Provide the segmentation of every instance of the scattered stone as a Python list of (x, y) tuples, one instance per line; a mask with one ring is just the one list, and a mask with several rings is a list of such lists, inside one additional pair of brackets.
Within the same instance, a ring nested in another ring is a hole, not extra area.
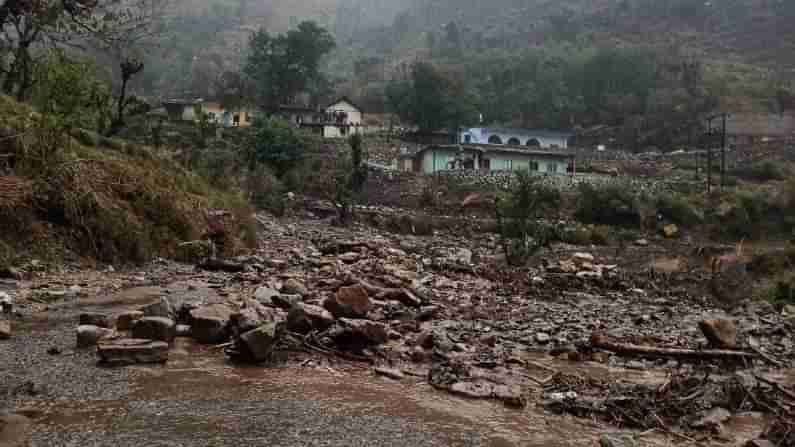
[(637, 443), (632, 435), (601, 435), (599, 441), (600, 447), (635, 447)]
[(109, 342), (103, 342), (98, 345), (97, 352), (101, 363), (112, 365), (125, 365), (143, 363), (165, 363), (168, 359), (168, 343), (161, 341), (154, 341), (146, 339), (122, 339)]
[(733, 321), (722, 319), (709, 319), (700, 321), (698, 326), (712, 347), (723, 349), (735, 349), (737, 346), (737, 329)]
[(113, 330), (92, 325), (84, 325), (77, 326), (76, 335), (77, 340), (76, 342), (77, 348), (86, 348), (95, 346), (99, 341), (110, 337), (114, 334)]
[(55, 346), (48, 348), (46, 352), (47, 352), (48, 355), (59, 355), (62, 353), (61, 349)]
[(132, 337), (138, 339), (144, 339), (160, 341), (171, 343), (176, 335), (176, 325), (174, 321), (170, 319), (161, 317), (146, 317), (134, 323), (132, 330)]
[(674, 238), (678, 236), (679, 234), (679, 229), (677, 225), (675, 224), (668, 224), (670, 225), (666, 225), (663, 229), (663, 233), (666, 238)]
[(274, 346), (278, 338), (277, 336), (279, 324), (275, 322), (271, 322), (257, 328), (246, 332), (241, 335), (239, 346), (244, 351), (244, 355), (254, 361), (259, 362), (267, 360), (273, 351)]
[(436, 318), (442, 309), (440, 306), (434, 305), (425, 306), (421, 307), (419, 314), (417, 316), (417, 320), (422, 321), (427, 321)]
[(639, 239), (634, 242), (634, 243), (636, 246), (645, 247), (649, 245), (649, 241), (646, 239)]
[(0, 340), (4, 340), (9, 339), (12, 337), (12, 331), (10, 321), (0, 319)]
[(585, 262), (593, 263), (595, 260), (595, 256), (589, 253), (578, 252), (573, 254), (572, 259), (574, 261), (580, 263), (587, 263)]
[(117, 330), (130, 330), (136, 321), (140, 320), (144, 317), (144, 313), (141, 311), (129, 311), (118, 315), (116, 321), (116, 326)]
[(551, 338), (548, 334), (541, 332), (540, 332), (535, 335), (535, 338), (536, 342), (543, 344), (549, 343), (549, 342)]
[(96, 326), (102, 328), (112, 328), (112, 322), (111, 318), (107, 315), (100, 313), (85, 312), (87, 313), (81, 313), (79, 317), (79, 325), (87, 325)]
[(296, 295), (300, 295), (304, 297), (309, 295), (309, 291), (305, 285), (301, 282), (295, 279), (291, 278), (285, 282), (281, 290), (281, 292), (285, 294)]
[(365, 318), (371, 307), (371, 303), (366, 289), (360, 285), (355, 285), (348, 287), (341, 287), (334, 296), (326, 299), (323, 306), (333, 315), (338, 318)]
[(148, 305), (141, 309), (145, 317), (157, 317), (166, 318), (174, 320), (176, 319), (176, 311), (167, 297), (161, 297), (158, 302)]
[(788, 304), (783, 306), (782, 312), (782, 316), (795, 316), (795, 305)]
[(404, 288), (400, 290), (402, 293), (396, 297), (401, 303), (407, 306), (412, 307), (420, 307), (422, 304), (422, 300), (410, 290)]
[(388, 327), (382, 323), (375, 322), (370, 320), (343, 318), (339, 320), (343, 327), (350, 330), (355, 337), (361, 337), (369, 344), (377, 345), (385, 343), (388, 339)]
[(716, 407), (704, 412), (703, 412), (699, 418), (691, 424), (692, 427), (697, 428), (715, 429), (720, 427), (722, 423), (731, 418), (731, 414), (727, 409), (720, 407)]
[(223, 342), (226, 338), (225, 328), (231, 317), (234, 312), (230, 307), (223, 304), (215, 304), (195, 309), (190, 312), (191, 332), (194, 339), (203, 344), (215, 344)]
[(308, 333), (313, 330), (325, 330), (333, 324), (334, 318), (332, 314), (321, 307), (298, 302), (289, 312), (287, 318), (287, 329), (293, 332), (304, 334)]

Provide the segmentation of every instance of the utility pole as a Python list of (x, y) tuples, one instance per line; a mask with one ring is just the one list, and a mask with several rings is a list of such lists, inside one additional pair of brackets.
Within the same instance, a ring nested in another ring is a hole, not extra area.
[(721, 151), (721, 190), (722, 192), (726, 185), (726, 166), (727, 132), (727, 116), (728, 116), (725, 112), (722, 117), (722, 128)]
[(721, 190), (726, 186), (726, 169), (727, 123), (728, 113), (722, 113), (707, 118), (707, 137), (707, 193), (711, 192), (712, 174), (712, 155), (713, 145), (718, 142), (715, 137), (718, 137), (718, 129), (712, 126), (713, 121), (719, 118), (721, 119), (720, 138), (720, 148), (721, 152), (720, 169), (720, 182)]

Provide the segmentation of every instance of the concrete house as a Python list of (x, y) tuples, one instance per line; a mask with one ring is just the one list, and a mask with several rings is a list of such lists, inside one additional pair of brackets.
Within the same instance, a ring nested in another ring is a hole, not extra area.
[(460, 130), (459, 135), (459, 141), (463, 144), (477, 144), (522, 146), (547, 149), (554, 148), (567, 148), (569, 139), (574, 136), (574, 132), (564, 132), (543, 130), (500, 128), (465, 128)]
[(498, 171), (512, 171), (524, 169), (539, 173), (566, 175), (573, 164), (574, 154), (557, 151), (547, 151), (510, 147), (500, 147), (489, 145), (430, 145), (413, 154), (406, 154), (399, 160), (401, 170), (432, 174), (440, 171), (459, 170), (476, 170), (481, 172)]
[(343, 97), (318, 110), (303, 106), (289, 105), (280, 106), (280, 114), (296, 126), (307, 129), (325, 138), (345, 138), (352, 134), (363, 133), (363, 111), (347, 97)]

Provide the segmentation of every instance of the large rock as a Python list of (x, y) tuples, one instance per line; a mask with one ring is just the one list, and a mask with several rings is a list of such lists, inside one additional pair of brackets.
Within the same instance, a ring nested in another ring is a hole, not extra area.
[(271, 297), (271, 303), (275, 306), (282, 309), (287, 310), (291, 309), (295, 305), (303, 301), (301, 295), (279, 294)]
[(6, 314), (10, 314), (13, 310), (14, 299), (11, 296), (4, 292), (0, 292), (0, 312)]
[(76, 344), (77, 348), (83, 348), (92, 347), (98, 344), (99, 341), (111, 337), (114, 333), (114, 331), (110, 329), (92, 325), (86, 325), (85, 324), (78, 326), (76, 332)]
[(721, 427), (721, 424), (731, 418), (731, 412), (721, 407), (716, 407), (702, 413), (698, 419), (691, 424), (692, 427), (697, 428), (715, 429)]
[(735, 349), (737, 346), (737, 329), (733, 321), (722, 319), (707, 319), (699, 322), (699, 327), (711, 346), (723, 349)]
[(333, 324), (334, 318), (332, 314), (321, 307), (303, 303), (299, 303), (289, 311), (287, 318), (287, 329), (293, 332), (304, 334), (308, 333), (313, 330), (325, 330)]
[(98, 345), (97, 352), (101, 363), (112, 365), (124, 365), (142, 363), (165, 363), (168, 359), (168, 351), (169, 347), (167, 343), (162, 341), (155, 341), (143, 339), (122, 339), (109, 342), (103, 342)]
[(0, 319), (0, 340), (10, 339), (12, 335), (12, 331), (10, 321)]
[(366, 289), (360, 285), (346, 287), (341, 287), (334, 296), (325, 300), (324, 307), (337, 318), (365, 318), (371, 307), (371, 303)]
[(272, 322), (279, 322), (284, 320), (284, 316), (283, 311), (263, 306), (257, 302), (249, 299), (245, 304), (245, 307), (231, 316), (230, 322), (236, 333), (241, 334)]
[(284, 284), (281, 290), (282, 293), (286, 294), (306, 296), (309, 294), (307, 287), (301, 282), (295, 279), (288, 279)]
[(112, 322), (111, 318), (107, 315), (102, 313), (90, 312), (86, 312), (79, 315), (79, 325), (87, 325), (96, 326), (102, 328), (112, 328)]
[(234, 311), (230, 307), (223, 304), (215, 304), (191, 310), (190, 312), (191, 332), (194, 339), (201, 343), (208, 344), (214, 344), (223, 342), (227, 336), (225, 329)]
[(343, 318), (339, 320), (343, 328), (349, 330), (354, 337), (359, 337), (368, 344), (377, 345), (385, 343), (388, 339), (388, 327), (384, 324), (369, 320), (359, 319), (351, 319)]
[(148, 305), (141, 309), (143, 312), (145, 317), (156, 317), (167, 318), (172, 320), (176, 320), (176, 310), (167, 297), (160, 297), (158, 302)]
[(240, 337), (240, 347), (250, 359), (258, 362), (267, 360), (273, 351), (274, 346), (278, 338), (278, 323), (274, 322), (270, 322), (255, 329), (243, 333)]
[(273, 298), (278, 296), (281, 294), (274, 289), (266, 286), (262, 286), (257, 289), (254, 294), (254, 298), (258, 301), (263, 304), (268, 304), (272, 302)]
[(141, 311), (128, 311), (118, 315), (116, 321), (116, 330), (129, 330), (133, 327), (134, 323), (144, 317), (144, 313)]
[(135, 323), (132, 329), (132, 337), (138, 339), (144, 339), (160, 341), (171, 343), (176, 336), (176, 325), (174, 321), (170, 319), (161, 317), (145, 317)]

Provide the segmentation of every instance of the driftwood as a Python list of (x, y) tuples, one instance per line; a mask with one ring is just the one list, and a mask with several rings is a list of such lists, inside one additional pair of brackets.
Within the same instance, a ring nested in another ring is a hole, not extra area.
[(208, 258), (198, 266), (204, 270), (213, 271), (220, 271), (232, 273), (243, 272), (245, 267), (241, 264), (214, 258)]
[(625, 343), (620, 343), (609, 340), (606, 336), (594, 334), (590, 339), (591, 347), (605, 350), (613, 352), (619, 355), (648, 357), (661, 358), (673, 358), (683, 360), (707, 360), (711, 359), (734, 360), (750, 360), (759, 356), (755, 353), (740, 351), (711, 349), (709, 350), (697, 350), (674, 348), (666, 348), (636, 345)]

